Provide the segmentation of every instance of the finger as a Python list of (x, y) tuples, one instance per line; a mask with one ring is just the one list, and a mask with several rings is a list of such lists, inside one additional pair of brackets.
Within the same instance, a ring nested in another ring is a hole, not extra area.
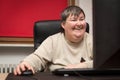
[(14, 74), (16, 75), (20, 75), (21, 73), (21, 71), (19, 65), (15, 68), (17, 69), (14, 69)]
[(20, 63), (16, 68), (14, 71), (14, 74), (17, 75), (18, 74), (19, 76), (22, 72), (23, 71), (27, 70), (25, 69), (25, 65), (24, 62), (22, 63)]
[(33, 67), (28, 64), (25, 64), (25, 66), (28, 70), (32, 70), (33, 73), (35, 73)]
[(15, 68), (13, 72), (15, 74), (13, 75), (17, 75), (16, 69)]
[(27, 68), (25, 64), (23, 63), (21, 63), (20, 68), (21, 71), (25, 71)]

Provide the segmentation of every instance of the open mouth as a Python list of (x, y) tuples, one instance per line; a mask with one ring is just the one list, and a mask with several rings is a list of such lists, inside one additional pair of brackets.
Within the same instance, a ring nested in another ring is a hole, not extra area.
[(73, 30), (79, 30), (83, 29), (83, 26), (77, 26), (79, 27), (74, 27)]

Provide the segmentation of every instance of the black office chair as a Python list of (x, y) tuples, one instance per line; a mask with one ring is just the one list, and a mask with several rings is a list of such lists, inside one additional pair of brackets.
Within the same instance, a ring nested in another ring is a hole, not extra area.
[[(34, 27), (34, 32), (33, 30), (34, 36), (34, 50), (36, 50), (39, 45), (49, 36), (56, 33), (60, 32), (62, 30), (61, 25), (61, 21), (59, 20), (42, 20), (44, 21), (39, 21), (35, 22)], [(89, 24), (87, 23), (86, 33), (87, 31), (89, 34)]]

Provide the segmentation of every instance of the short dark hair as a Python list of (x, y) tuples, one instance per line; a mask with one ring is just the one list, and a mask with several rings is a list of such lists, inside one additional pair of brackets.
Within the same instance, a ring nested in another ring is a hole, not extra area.
[[(78, 6), (74, 6), (76, 5), (72, 6), (69, 6), (64, 9), (61, 13), (61, 22), (65, 22), (68, 16), (70, 15), (79, 16), (81, 12), (82, 14), (83, 12), (83, 14), (85, 18), (85, 14), (83, 10), (84, 9), (82, 9)], [(61, 26), (61, 32), (64, 32), (64, 30)]]
[(62, 11), (61, 16), (61, 22), (67, 21), (66, 20), (69, 15), (79, 16), (80, 13), (84, 13), (83, 14), (85, 18), (85, 14), (83, 10), (84, 9), (82, 9), (78, 6), (69, 6), (67, 7)]

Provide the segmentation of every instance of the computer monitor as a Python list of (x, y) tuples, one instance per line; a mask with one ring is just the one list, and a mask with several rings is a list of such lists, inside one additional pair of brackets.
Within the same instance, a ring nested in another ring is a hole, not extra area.
[(94, 68), (97, 69), (120, 69), (120, 0), (93, 0), (93, 42), (94, 48), (93, 46), (94, 56)]

